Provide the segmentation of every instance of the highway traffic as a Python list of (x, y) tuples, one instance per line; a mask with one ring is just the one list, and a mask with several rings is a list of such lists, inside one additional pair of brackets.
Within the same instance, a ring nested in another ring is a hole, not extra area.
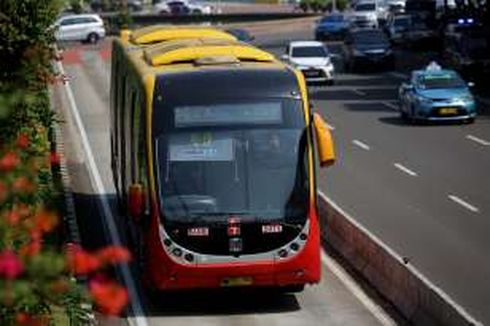
[[(488, 259), (490, 245), (487, 234), (490, 205), (488, 170), (490, 159), (490, 127), (488, 123), (488, 102), (479, 102), (480, 116), (474, 124), (434, 124), (410, 125), (400, 117), (398, 99), (398, 86), (409, 78), (408, 71), (430, 62), (430, 55), (424, 54), (418, 56), (413, 53), (399, 52), (397, 56), (398, 68), (394, 71), (380, 71), (376, 73), (339, 74), (333, 87), (312, 87), (309, 92), (313, 102), (332, 127), (337, 145), (339, 163), (320, 177), (320, 189), (357, 220), (422, 271), (432, 281), (446, 291), (484, 323), (490, 320), (488, 308), (490, 266)], [(340, 53), (341, 42), (330, 43), (331, 52)], [(308, 30), (304, 35), (294, 35), (302, 39), (311, 37)], [(283, 47), (273, 48), (278, 55), (282, 53)], [(341, 57), (337, 62), (337, 68), (343, 66)]]
[[(407, 79), (409, 70), (428, 64), (428, 58), (405, 51), (396, 52), (397, 66), (395, 71), (384, 71), (344, 73), (341, 55), (333, 60), (337, 70), (335, 86), (311, 86), (309, 92), (317, 111), (326, 118), (334, 134), (339, 164), (319, 176), (319, 184), (321, 191), (421, 271), (478, 319), (489, 323), (490, 282), (489, 241), (485, 231), (489, 228), (488, 216), (490, 200), (487, 168), (490, 162), (490, 130), (487, 104), (480, 102), (480, 114), (474, 124), (443, 124), (411, 125), (402, 120), (398, 111), (398, 86)], [(327, 269), (319, 286), (309, 288), (302, 294), (256, 302), (257, 297), (243, 298), (237, 302), (225, 297), (215, 305), (210, 303), (205, 322), (230, 324), (229, 313), (238, 324), (265, 324), (284, 323), (283, 317), (287, 315), (287, 323), (349, 325), (387, 324), (394, 322), (392, 318), (366, 307)], [(68, 45), (64, 54), (64, 64), (74, 95), (74, 102), (79, 111), (105, 192), (110, 194), (114, 192), (109, 164), (110, 160), (108, 125), (110, 58), (109, 42), (105, 41), (98, 45)], [(97, 195), (89, 181), (91, 172), (85, 165), (87, 158), (79, 139), (72, 137), (67, 138), (77, 206), (83, 239), (89, 248), (99, 246), (107, 240), (109, 232), (103, 224)], [(164, 315), (166, 323), (176, 323), (188, 322), (202, 323), (202, 310), (193, 308), (202, 300), (210, 300), (209, 297), (198, 297), (189, 304), (184, 299), (175, 298), (175, 305), (157, 304), (150, 310), (152, 315)], [(266, 33), (257, 36), (255, 43), (281, 57), (289, 41), (313, 39), (313, 30), (309, 27), (290, 33)], [(340, 42), (328, 43), (331, 51), (340, 55)], [(116, 212), (113, 196), (105, 196), (112, 212)], [(67, 123), (66, 134), (77, 134), (77, 127)], [(114, 213), (115, 223), (119, 224), (118, 215)]]

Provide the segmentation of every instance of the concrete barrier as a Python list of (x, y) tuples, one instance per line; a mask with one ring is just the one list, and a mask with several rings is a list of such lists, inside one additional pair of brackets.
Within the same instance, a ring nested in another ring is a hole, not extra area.
[(325, 242), (332, 247), (384, 297), (394, 305), (408, 320), (416, 325), (437, 325), (458, 326), (465, 325), (484, 326), (481, 322), (477, 321), (443, 291), (431, 282), (405, 259), (400, 256), (346, 213), (324, 194), (320, 192), (318, 196), (318, 205), (322, 230), (322, 237)]

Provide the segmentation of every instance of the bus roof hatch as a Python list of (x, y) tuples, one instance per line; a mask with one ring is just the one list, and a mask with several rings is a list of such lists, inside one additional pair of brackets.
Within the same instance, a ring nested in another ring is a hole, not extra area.
[[(228, 58), (232, 57), (242, 61), (257, 61), (270, 62), (275, 60), (274, 56), (269, 53), (241, 42), (221, 39), (191, 39), (165, 42), (146, 48), (144, 52), (144, 57), (148, 63), (153, 66), (157, 66), (183, 62), (192, 62), (197, 63), (204, 58), (211, 58), (224, 57)], [(212, 65), (213, 60), (206, 63)], [(215, 61), (218, 62), (222, 63), (220, 59)]]
[(161, 25), (157, 25), (155, 26), (149, 26), (138, 29), (131, 32), (130, 40), (133, 44), (142, 45), (150, 44), (174, 40), (202, 38), (222, 39), (236, 41), (237, 39), (232, 35), (221, 30), (217, 29), (197, 27), (181, 27)]

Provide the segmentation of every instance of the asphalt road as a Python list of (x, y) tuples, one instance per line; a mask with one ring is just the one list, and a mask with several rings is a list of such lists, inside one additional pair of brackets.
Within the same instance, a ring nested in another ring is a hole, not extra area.
[[(410, 125), (401, 120), (397, 111), (397, 88), (410, 70), (426, 64), (435, 57), (434, 53), (411, 53), (397, 51), (397, 72), (372, 72), (353, 74), (340, 74), (334, 87), (310, 87), (310, 96), (318, 110), (334, 129), (338, 160), (333, 168), (321, 172), (319, 183), (321, 190), (347, 212), (398, 253), (406, 258), (436, 285), (440, 287), (471, 314), (485, 324), (490, 324), (490, 190), (490, 108), (488, 102), (479, 104), (480, 115), (474, 124), (450, 124)], [(267, 48), (279, 54), (284, 50), (277, 39), (273, 48)], [(329, 44), (333, 52), (339, 52), (339, 44)], [(303, 32), (302, 38), (311, 38), (312, 32)], [(340, 70), (343, 62), (337, 62)]]
[[(322, 282), (316, 286), (307, 287), (303, 293), (295, 295), (271, 295), (264, 293), (210, 293), (176, 296), (162, 296), (152, 297), (146, 296), (140, 287), (140, 276), (133, 270), (134, 278), (149, 325), (338, 325), (392, 325), (394, 319), (397, 324), (405, 323), (390, 310), (391, 317), (379, 307), (385, 303), (370, 299), (356, 283), (346, 282), (344, 274), (334, 274), (333, 270), (338, 270), (337, 262), (330, 260), (324, 266)], [(73, 117), (66, 106), (69, 104), (63, 92), (54, 94), (57, 101), (65, 106), (61, 117), (66, 121), (63, 130), (66, 144), (69, 169), (72, 180), (79, 225), (84, 246), (92, 250), (113, 241), (110, 231), (107, 226), (108, 217), (101, 208), (101, 199), (105, 200), (115, 221), (118, 233), (124, 242), (124, 225), (116, 207), (110, 167), (109, 134), (109, 80), (110, 54), (107, 42), (96, 46), (72, 44), (68, 46), (64, 54), (63, 64), (74, 94), (74, 101), (80, 114), (82, 124), (86, 130), (88, 143), (93, 153), (95, 164), (100, 175), (103, 192), (95, 190), (88, 167), (90, 159), (83, 147), (83, 140), (79, 130), (73, 123)], [(126, 325), (125, 318), (102, 319), (103, 325)]]

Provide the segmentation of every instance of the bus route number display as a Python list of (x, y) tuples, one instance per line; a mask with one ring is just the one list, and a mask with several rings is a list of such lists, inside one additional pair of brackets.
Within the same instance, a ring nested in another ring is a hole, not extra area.
[(192, 106), (178, 107), (174, 108), (174, 123), (176, 128), (202, 126), (217, 126), (243, 124), (278, 124), (282, 123), (282, 108), (280, 102), (262, 102), (258, 103), (246, 103), (218, 104), (207, 106)]

